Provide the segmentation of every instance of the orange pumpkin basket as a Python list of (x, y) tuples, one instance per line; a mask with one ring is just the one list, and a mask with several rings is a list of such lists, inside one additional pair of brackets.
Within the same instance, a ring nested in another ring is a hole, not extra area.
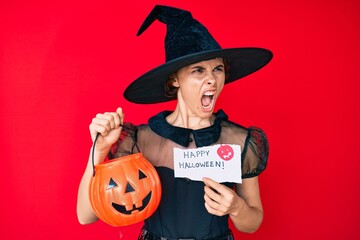
[[(107, 224), (114, 226), (124, 226), (137, 223), (146, 219), (154, 213), (160, 202), (162, 191), (159, 177), (154, 167), (140, 152), (107, 161), (94, 166), (94, 150), (96, 141), (99, 135), (99, 133), (94, 140), (92, 156), (92, 160), (94, 173), (91, 180), (89, 192), (91, 205), (97, 217)], [(132, 139), (137, 147), (135, 139)]]

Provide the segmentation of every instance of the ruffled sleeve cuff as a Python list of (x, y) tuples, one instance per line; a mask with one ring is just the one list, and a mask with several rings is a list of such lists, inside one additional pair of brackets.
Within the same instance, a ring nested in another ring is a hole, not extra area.
[(248, 134), (244, 146), (244, 150), (242, 153), (242, 177), (243, 179), (257, 176), (265, 170), (267, 164), (269, 152), (269, 147), (267, 138), (265, 134), (260, 128), (253, 127), (248, 128)]

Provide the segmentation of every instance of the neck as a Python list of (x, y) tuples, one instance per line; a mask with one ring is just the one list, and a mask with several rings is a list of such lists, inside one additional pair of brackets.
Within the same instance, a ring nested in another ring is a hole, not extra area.
[(212, 116), (212, 113), (204, 115), (205, 116), (200, 116), (192, 112), (187, 108), (183, 108), (178, 104), (175, 109), (174, 112), (169, 115), (166, 119), (168, 123), (174, 126), (185, 128), (193, 129), (194, 130), (204, 128), (211, 126), (214, 118), (214, 116)]

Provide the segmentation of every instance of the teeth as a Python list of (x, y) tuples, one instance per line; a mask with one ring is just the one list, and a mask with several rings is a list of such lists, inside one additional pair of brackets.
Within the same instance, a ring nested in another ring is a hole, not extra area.
[(138, 202), (135, 203), (136, 208), (138, 208), (142, 207), (142, 201)]
[(204, 94), (204, 95), (209, 96), (214, 95), (215, 92), (213, 91), (206, 91)]
[(125, 207), (127, 211), (131, 211), (133, 209), (133, 205), (131, 204), (126, 204)]

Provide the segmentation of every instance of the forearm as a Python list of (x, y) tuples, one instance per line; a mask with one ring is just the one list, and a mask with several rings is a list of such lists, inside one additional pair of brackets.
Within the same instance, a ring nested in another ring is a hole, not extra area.
[(263, 213), (262, 209), (261, 209), (254, 207), (249, 206), (245, 201), (241, 199), (240, 201), (242, 201), (241, 207), (237, 208), (233, 213), (229, 214), (229, 215), (237, 230), (242, 231), (240, 232), (252, 233), (256, 231), (260, 226), (262, 222), (263, 218)]
[[(120, 107), (114, 112), (107, 112), (102, 114), (100, 113), (96, 115), (89, 127), (91, 136), (93, 142), (96, 142), (96, 147), (94, 153), (94, 160), (95, 158), (94, 166), (104, 161), (109, 152), (112, 145), (119, 139), (121, 132), (122, 127), (120, 127), (123, 122), (124, 114)], [(92, 149), (91, 149), (89, 157), (87, 166), (80, 183), (78, 192), (77, 207), (77, 213), (78, 219), (81, 224), (88, 224), (94, 222), (98, 219), (93, 210), (90, 202), (89, 193), (89, 189), (91, 180), (93, 176)]]
[[(93, 176), (93, 168), (92, 164), (91, 153), (84, 173), (80, 183), (78, 191), (77, 206), (77, 213), (78, 219), (81, 224), (89, 224), (94, 222), (98, 220), (98, 219), (94, 212), (93, 211), (90, 201), (89, 194), (89, 188), (92, 176)], [(101, 162), (105, 159), (106, 155), (105, 153), (101, 153), (95, 152), (95, 159), (101, 159), (100, 163)]]

